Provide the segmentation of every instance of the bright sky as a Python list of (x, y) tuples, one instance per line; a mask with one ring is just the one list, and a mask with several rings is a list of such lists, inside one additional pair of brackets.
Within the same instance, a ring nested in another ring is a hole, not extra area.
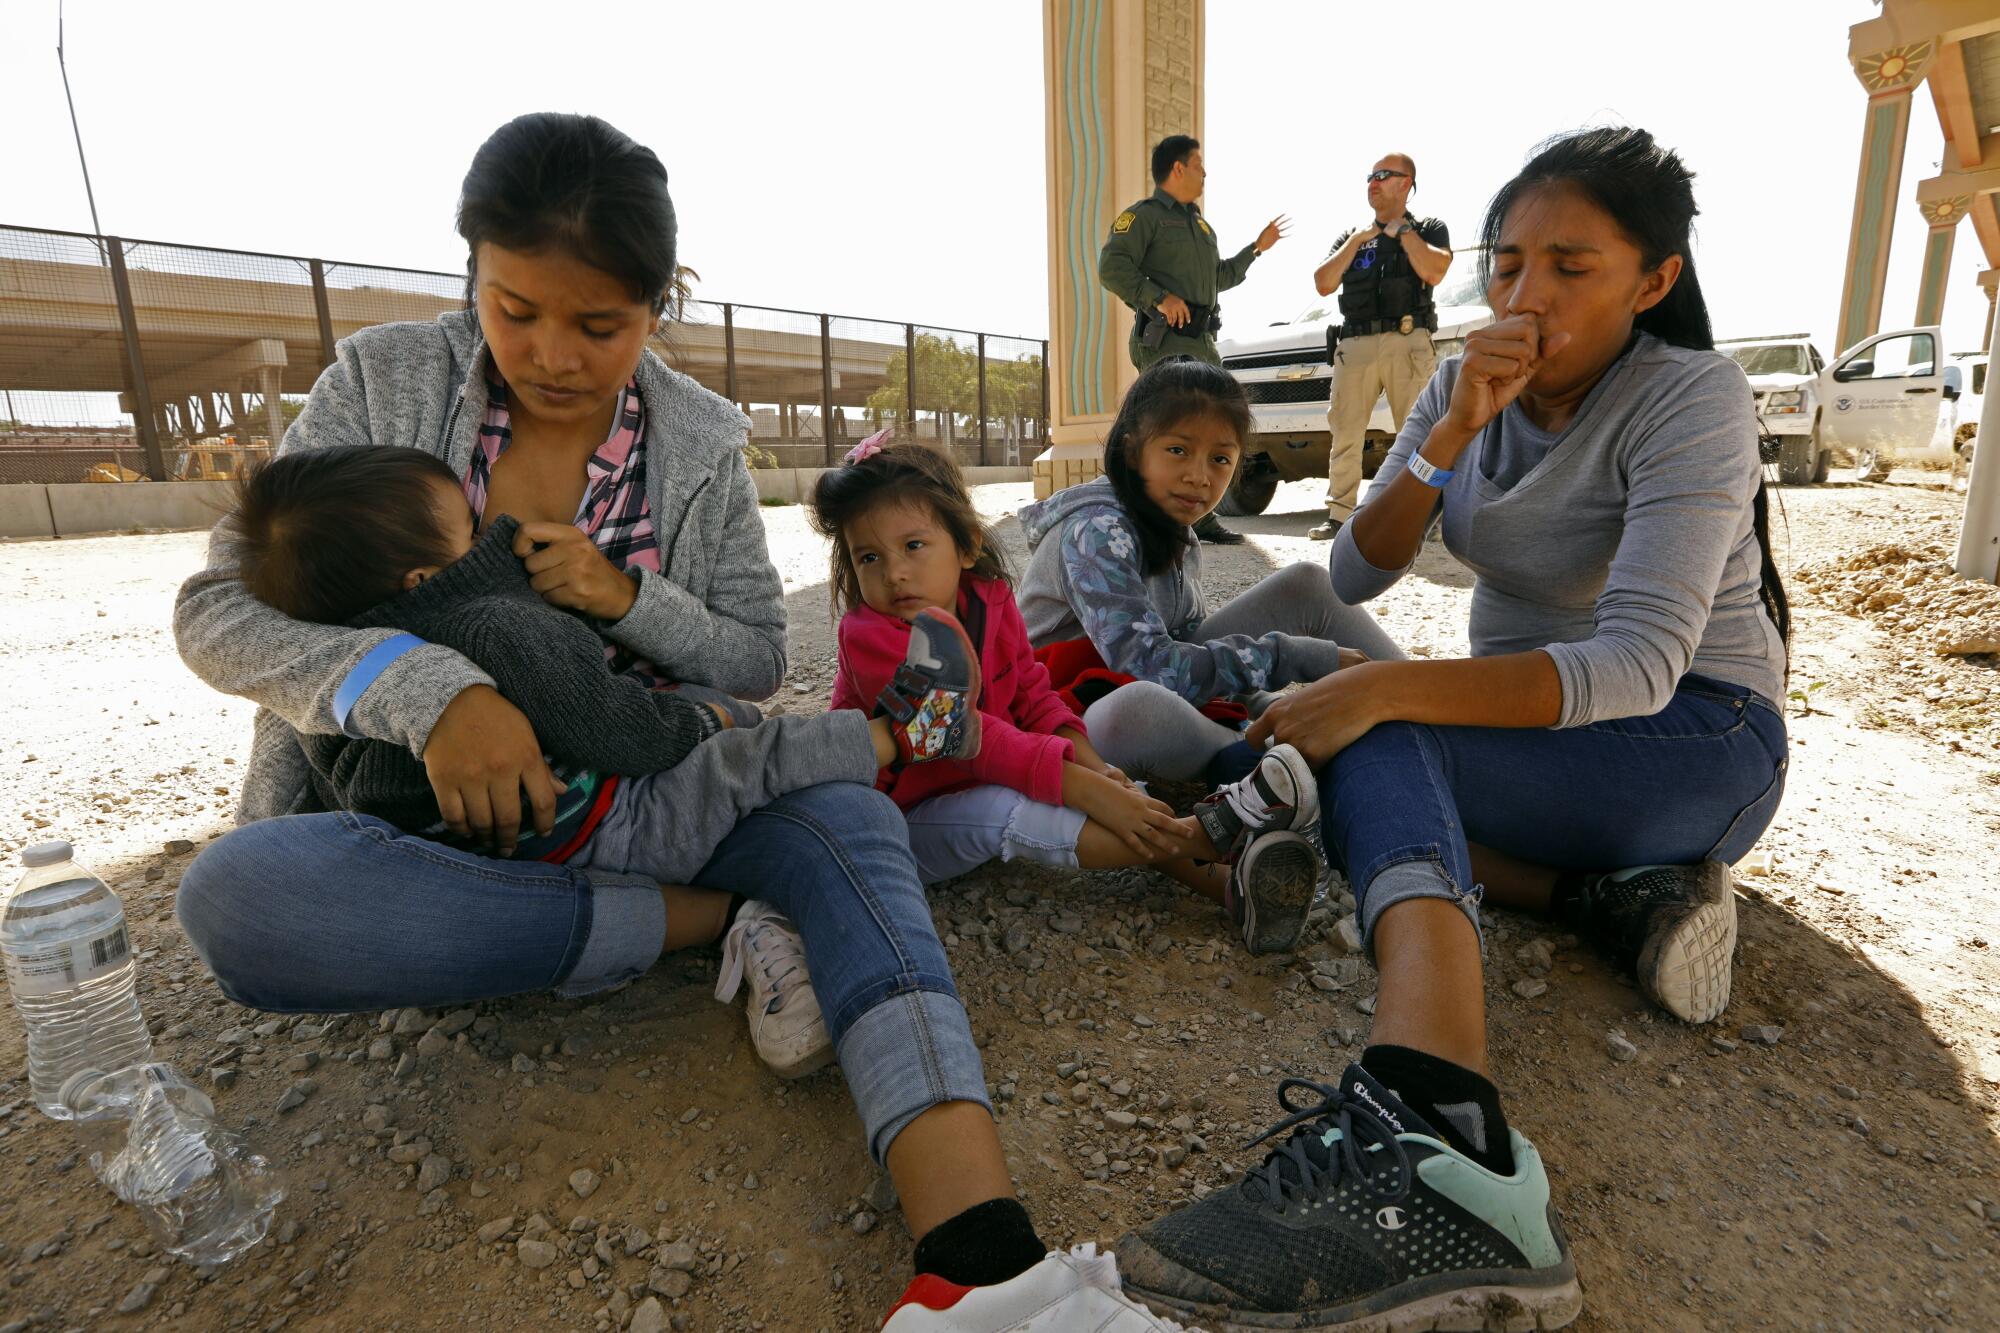
[[(503, 120), (530, 109), (592, 110), (653, 147), (667, 164), (681, 220), (681, 249), (705, 297), (1034, 335), (1047, 331), (1040, 6), (1030, 0), (953, 3), (483, 3), (470, 21), (464, 7), (381, 0), (303, 3), (237, 0), (69, 0), (66, 25), (70, 75), (104, 229), (128, 236), (458, 271), (464, 257), (451, 223), (457, 186), (475, 146)], [(1421, 166), (1416, 203), (1469, 242), (1486, 199), (1543, 136), (1588, 123), (1639, 123), (1682, 152), (1698, 175), (1700, 271), (1721, 335), (1811, 330), (1831, 354), (1865, 99), (1845, 60), (1846, 26), (1878, 12), (1869, 0), (1683, 0), (1666, 7), (1547, 0), (1510, 10), (1452, 0), (1411, 7), (1265, 0), (1209, 4), (1207, 91), (1208, 211), (1227, 247), (1246, 243), (1273, 212), (1291, 212), (1296, 229), (1224, 303), (1232, 326), (1283, 319), (1311, 300), (1310, 272), (1335, 234), (1365, 214), (1362, 175), (1383, 150), (1409, 151)], [(6, 0), (0, 7), (0, 124), (6, 127), (0, 223), (91, 229), (57, 65), (55, 0)], [(1924, 229), (1912, 199), (1915, 182), (1937, 170), (1943, 140), (1926, 91), (1915, 101), (1883, 327), (1911, 322)], [(1980, 247), (1968, 224), (1958, 232), (1945, 319), (1949, 349), (1978, 347)], [(1388, 60), (1358, 53), (1392, 51), (1398, 15), (1410, 16), (1407, 53)]]

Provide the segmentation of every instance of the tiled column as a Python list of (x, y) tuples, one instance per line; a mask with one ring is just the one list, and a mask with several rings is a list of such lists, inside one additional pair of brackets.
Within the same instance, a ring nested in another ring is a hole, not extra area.
[(1949, 199), (1920, 203), (1918, 208), (1929, 225), (1914, 323), (1920, 326), (1940, 323), (1944, 307), (1948, 272), (1958, 223), (1970, 206), (1971, 196), (1962, 196)]
[(1839, 318), (1836, 354), (1878, 330), (1896, 202), (1900, 187), (1912, 92), (1934, 52), (1934, 44), (1927, 40), (1853, 58), (1854, 72), (1869, 93)]
[(1051, 446), (1034, 464), (1037, 497), (1099, 475), (1102, 439), (1135, 372), (1126, 353), (1131, 313), (1097, 281), (1097, 255), (1118, 212), (1151, 193), (1150, 149), (1170, 133), (1202, 134), (1203, 0), (1043, 0), (1050, 327), (1049, 373)]

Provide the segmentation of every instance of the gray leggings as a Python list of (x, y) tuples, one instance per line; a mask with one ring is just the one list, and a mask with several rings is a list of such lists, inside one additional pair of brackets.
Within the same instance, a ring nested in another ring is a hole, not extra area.
[[(1241, 738), (1241, 733), (1201, 715), (1196, 705), (1150, 681), (1133, 681), (1093, 703), (1083, 715), (1093, 745), (1105, 760), (1140, 780), (1190, 781), (1198, 779), (1218, 751)], [(1333, 669), (1332, 645), (1356, 649), (1376, 660), (1403, 660), (1406, 656), (1365, 610), (1342, 603), (1334, 594), (1326, 567), (1298, 562), (1270, 575), (1203, 620), (1195, 634), (1200, 641), (1238, 634), (1256, 636), (1277, 632), (1328, 641), (1328, 672)], [(1254, 712), (1268, 699), (1261, 696), (1251, 704)]]

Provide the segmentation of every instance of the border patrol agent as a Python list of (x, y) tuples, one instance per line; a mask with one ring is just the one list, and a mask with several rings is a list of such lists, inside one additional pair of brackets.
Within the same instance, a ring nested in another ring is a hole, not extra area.
[[(1177, 134), (1161, 141), (1153, 150), (1151, 168), (1157, 191), (1116, 216), (1100, 254), (1098, 274), (1103, 285), (1132, 309), (1136, 317), (1127, 350), (1139, 370), (1167, 356), (1188, 355), (1220, 366), (1214, 335), (1220, 327), (1218, 294), (1241, 283), (1255, 259), (1284, 236), (1285, 217), (1272, 220), (1253, 243), (1226, 260), (1221, 258), (1217, 239), (1196, 203), (1205, 187), (1205, 168), (1198, 140)], [(1224, 544), (1241, 542), (1241, 535), (1225, 530), (1212, 513), (1195, 526), (1202, 540)]]
[(1315, 286), (1322, 297), (1337, 290), (1342, 319), (1334, 343), (1329, 427), (1330, 431), (1328, 521), (1310, 530), (1312, 539), (1331, 539), (1353, 511), (1358, 499), (1367, 422), (1379, 396), (1387, 395), (1396, 432), (1437, 365), (1432, 336), (1438, 327), (1432, 289), (1444, 278), (1452, 258), (1447, 227), (1440, 220), (1415, 218), (1407, 212), (1408, 197), (1415, 184), (1415, 164), (1406, 154), (1392, 153), (1381, 158), (1366, 179), (1373, 222), (1342, 235), (1315, 274)]

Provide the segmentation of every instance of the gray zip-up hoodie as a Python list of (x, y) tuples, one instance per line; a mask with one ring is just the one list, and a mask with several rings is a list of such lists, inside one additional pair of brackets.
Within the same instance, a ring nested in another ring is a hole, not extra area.
[(1020, 511), (1020, 523), (1032, 555), (1015, 594), (1034, 646), (1088, 638), (1109, 669), (1158, 684), (1195, 704), (1316, 679), (1338, 668), (1337, 644), (1280, 633), (1202, 638), (1206, 610), (1201, 585), (1201, 548), (1189, 531), (1181, 565), (1149, 576), (1142, 571), (1138, 534), (1107, 477), (1065, 489)]
[[(771, 695), (786, 671), (786, 621), (781, 580), (769, 558), (756, 492), (742, 453), (749, 423), (734, 406), (645, 352), (636, 371), (646, 419), (647, 491), (663, 572), (640, 571), (638, 598), (625, 618), (602, 627), (608, 638), (652, 661), (665, 676), (755, 700)], [(323, 626), (293, 620), (253, 598), (238, 579), (232, 525), (225, 519), (211, 536), (208, 566), (182, 584), (173, 623), (182, 659), (206, 684), (260, 704), (237, 819), (246, 822), (308, 808), (309, 771), (297, 734), (339, 732), (332, 710), (335, 693), (359, 660), (394, 631)], [(278, 451), (376, 444), (419, 448), (442, 458), (461, 476), (468, 470), (487, 403), (484, 342), (474, 312), (462, 310), (430, 322), (373, 326), (343, 340)], [(399, 656), (356, 700), (348, 719), (351, 733), (404, 746), (420, 759), (436, 719), (459, 691), (493, 679), (455, 650), (429, 644)]]

